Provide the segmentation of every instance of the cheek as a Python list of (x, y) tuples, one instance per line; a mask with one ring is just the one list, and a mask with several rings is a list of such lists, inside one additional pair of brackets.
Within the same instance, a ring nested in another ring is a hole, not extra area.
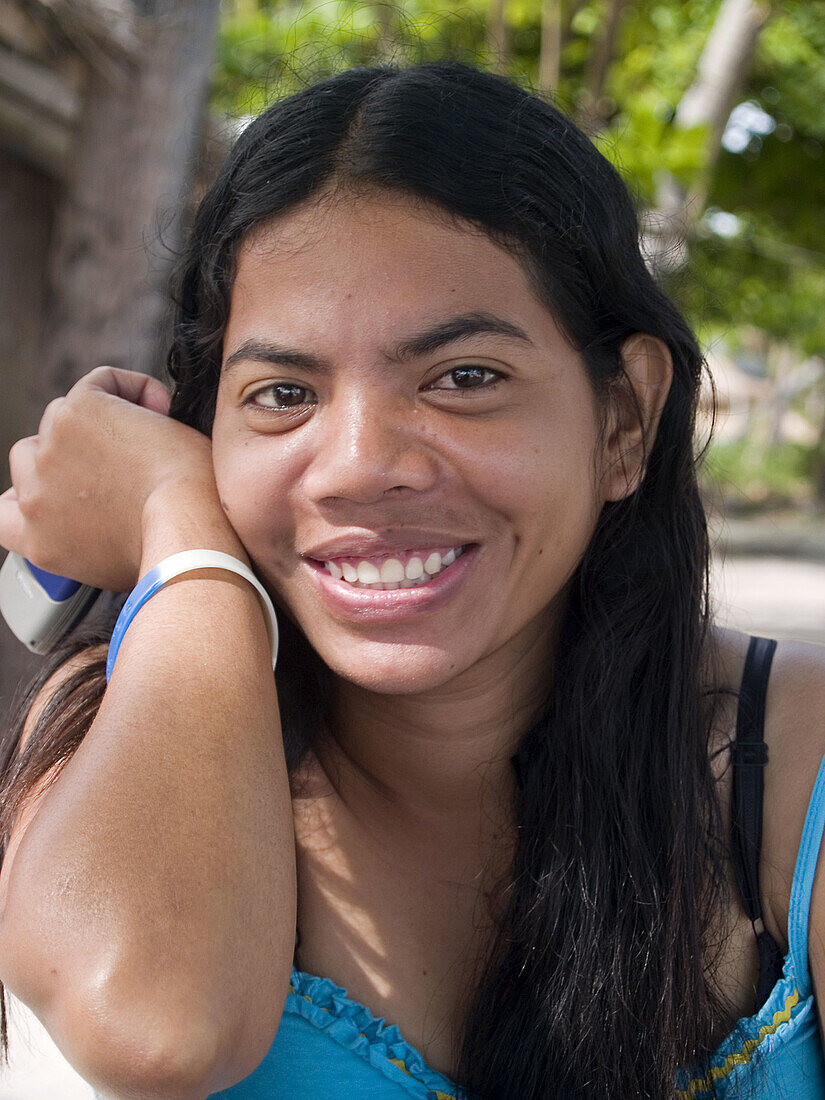
[(533, 618), (540, 609), (550, 607), (576, 569), (591, 539), (601, 508), (601, 502), (595, 484), (594, 454), (596, 445), (596, 430), (592, 420), (584, 415), (575, 416), (571, 409), (566, 417), (545, 416), (533, 424), (529, 433), (525, 432), (517, 448), (511, 444), (510, 452), (499, 452), (498, 467), (503, 476), (488, 479), (487, 497), (505, 516), (513, 537), (513, 554), (507, 614), (508, 622), (516, 626)]
[(265, 448), (255, 445), (263, 441), (254, 439), (234, 443), (232, 447), (225, 447), (213, 440), (213, 461), (216, 483), (224, 510), (251, 557), (272, 556), (273, 548), (294, 542), (294, 525), (291, 520), (288, 492), (289, 472), (283, 463), (275, 463)]
[(515, 434), (511, 424), (497, 437), (493, 432), (485, 438), (483, 452), (461, 456), (467, 479), (486, 502), (509, 517), (525, 535), (549, 520), (555, 529), (562, 520), (563, 526), (576, 525), (579, 519), (588, 522), (597, 503), (595, 488), (594, 454), (596, 437), (594, 424), (585, 414), (548, 416), (546, 411), (522, 420)]

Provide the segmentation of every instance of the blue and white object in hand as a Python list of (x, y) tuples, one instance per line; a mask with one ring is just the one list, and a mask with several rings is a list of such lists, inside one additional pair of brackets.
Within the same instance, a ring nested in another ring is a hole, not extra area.
[(15, 636), (33, 652), (43, 655), (48, 654), (87, 612), (101, 590), (40, 569), (19, 555), (10, 551), (0, 570), (0, 612)]

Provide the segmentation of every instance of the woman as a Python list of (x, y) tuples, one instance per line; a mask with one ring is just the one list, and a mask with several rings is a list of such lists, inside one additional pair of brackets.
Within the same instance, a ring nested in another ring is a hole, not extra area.
[(106, 631), (67, 646), (32, 687), (6, 757), (0, 975), (36, 1010), (72, 1063), (107, 1096), (232, 1097), (662, 1097), (818, 1095), (825, 1079), (814, 995), (825, 988), (825, 875), (812, 889), (825, 791), (821, 716), (825, 678), (818, 648), (782, 644), (775, 659), (763, 733), (768, 746), (760, 882), (745, 911), (734, 869), (759, 873), (759, 703), (771, 652), (752, 650), (745, 683), (755, 702), (738, 713), (758, 745), (738, 754), (734, 825), (752, 849), (730, 840), (732, 745), (748, 638), (708, 623), (706, 530), (696, 485), (692, 430), (702, 361), (692, 334), (644, 268), (632, 204), (617, 174), (565, 117), (509, 82), (454, 63), (348, 71), (279, 103), (246, 129), (199, 211), (181, 271), (169, 394), (154, 379), (100, 367), (46, 409), (39, 433), (11, 450), (12, 487), (0, 500), (0, 542), (44, 567), (119, 593), (178, 550), (211, 547), (251, 564), (278, 605), (282, 639), (273, 691), (265, 621), (253, 586), (230, 572), (187, 573), (152, 596), (128, 628), (105, 686)]

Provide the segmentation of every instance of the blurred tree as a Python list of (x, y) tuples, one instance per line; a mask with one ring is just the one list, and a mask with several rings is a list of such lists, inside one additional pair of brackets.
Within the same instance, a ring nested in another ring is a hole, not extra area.
[[(162, 362), (167, 278), (178, 239), (181, 208), (191, 185), (203, 106), (213, 61), (219, 0), (0, 0), (0, 332), (6, 399), (0, 412), (0, 444), (7, 450), (16, 439), (35, 433), (45, 405), (93, 367), (104, 362), (155, 373)], [(0, 699), (6, 706), (21, 678), (26, 679), (37, 662), (4, 627), (0, 627)]]
[(561, 0), (543, 0), (541, 15), (541, 34), (538, 70), (538, 87), (542, 94), (549, 96), (559, 85), (563, 29), (562, 21), (563, 17)]
[(701, 215), (731, 109), (749, 68), (759, 32), (769, 12), (769, 5), (755, 3), (751, 0), (723, 0), (698, 62), (695, 78), (680, 99), (672, 120), (673, 128), (684, 131), (699, 130), (704, 136), (703, 162), (687, 186), (664, 166), (659, 170), (654, 208), (647, 220), (649, 253), (654, 269), (663, 273), (683, 266), (687, 260), (690, 234), (695, 222)]
[(739, 106), (734, 109), (708, 194), (708, 212), (697, 228), (685, 288), (694, 310), (699, 309), (720, 328), (747, 324), (760, 326), (774, 338), (796, 345), (802, 355), (825, 354), (825, 247), (825, 120), (819, 107), (825, 96), (825, 13), (823, 6), (788, 2), (764, 27)]
[(609, 99), (606, 104), (602, 104), (602, 95), (607, 74), (614, 57), (621, 18), (628, 0), (609, 0), (602, 23), (594, 38), (585, 68), (580, 100), (580, 108), (585, 117), (597, 122), (603, 121), (605, 114), (609, 113), (611, 105)]
[(133, 0), (139, 46), (117, 72), (89, 69), (74, 151), (73, 166), (57, 214), (52, 257), (52, 299), (38, 399), (42, 404), (66, 390), (93, 366), (103, 362), (156, 374), (162, 359), (162, 335), (170, 264), (179, 244), (181, 212), (191, 184), (217, 25), (218, 0)]
[(395, 29), (395, 11), (392, 5), (381, 0), (375, 6), (376, 19), (379, 29), (379, 35), (376, 51), (378, 58), (390, 58), (394, 47)]
[(493, 66), (497, 71), (505, 72), (509, 65), (509, 51), (508, 30), (506, 18), (507, 0), (491, 0), (491, 9), (488, 24), (488, 51), (492, 59)]

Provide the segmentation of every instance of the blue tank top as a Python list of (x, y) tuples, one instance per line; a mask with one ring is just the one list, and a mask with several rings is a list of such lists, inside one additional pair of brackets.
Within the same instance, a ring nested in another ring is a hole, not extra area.
[[(427, 1065), (419, 1053), (404, 1040), (397, 1028), (374, 1016), (367, 1007), (354, 1001), (331, 980), (293, 969), (281, 1023), (272, 1045), (261, 1065), (246, 1079), (230, 1089), (214, 1094), (209, 1100), (406, 1100), (467, 1100), (465, 1091)], [(806, 817), (792, 885), (788, 929), (789, 949), (780, 978), (759, 1012), (742, 1020), (704, 1064), (683, 1068), (676, 1074), (678, 1100), (703, 1100), (713, 1096), (729, 1100), (821, 1100), (825, 1095), (825, 1059), (819, 1033), (807, 951), (810, 902), (818, 855), (825, 825), (825, 762), (823, 758)]]

